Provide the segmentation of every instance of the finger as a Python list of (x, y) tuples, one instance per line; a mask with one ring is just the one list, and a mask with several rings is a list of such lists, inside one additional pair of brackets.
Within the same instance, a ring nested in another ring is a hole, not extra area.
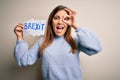
[(14, 32), (19, 30), (23, 30), (23, 25), (18, 24), (14, 29)]
[(18, 32), (23, 32), (23, 30), (15, 30)]
[(67, 12), (68, 12), (68, 15), (71, 15), (72, 14), (72, 10), (68, 8), (63, 9)]
[(62, 19), (67, 21), (71, 19), (71, 16), (69, 15), (67, 15), (63, 17), (64, 18)]
[(75, 15), (77, 14), (76, 11), (73, 11), (72, 14)]
[(68, 8), (63, 9), (68, 12), (69, 15), (76, 15), (76, 11), (74, 11)]
[(15, 27), (17, 28), (18, 27), (22, 29), (23, 29), (24, 25), (23, 27), (23, 24), (19, 24)]
[(63, 21), (65, 23), (68, 25), (71, 25), (71, 17), (69, 15), (65, 15), (67, 16), (64, 16)]
[(13, 31), (16, 32), (23, 32), (23, 29), (17, 28)]
[(22, 23), (18, 23), (17, 27), (18, 26), (19, 26), (23, 27), (24, 25)]
[(68, 21), (64, 20), (63, 21), (64, 23), (68, 25)]
[(14, 29), (16, 30), (23, 30), (23, 28), (19, 26)]

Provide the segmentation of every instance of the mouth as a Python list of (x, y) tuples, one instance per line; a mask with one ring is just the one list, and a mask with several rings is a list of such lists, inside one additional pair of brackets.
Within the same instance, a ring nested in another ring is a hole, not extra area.
[(63, 31), (64, 27), (62, 26), (57, 26), (56, 28), (58, 33), (61, 33)]

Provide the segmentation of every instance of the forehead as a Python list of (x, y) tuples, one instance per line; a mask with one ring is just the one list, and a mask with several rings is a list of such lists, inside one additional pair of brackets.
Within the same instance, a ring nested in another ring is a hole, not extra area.
[(54, 15), (57, 16), (55, 15), (59, 16), (63, 16), (68, 14), (67, 13), (65, 10), (61, 10), (59, 11)]

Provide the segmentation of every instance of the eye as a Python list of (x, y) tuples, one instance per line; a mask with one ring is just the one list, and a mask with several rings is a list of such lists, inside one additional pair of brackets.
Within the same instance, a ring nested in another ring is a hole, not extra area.
[(70, 18), (68, 17), (66, 17), (63, 19), (68, 21)]
[(53, 19), (59, 19), (59, 16), (54, 16)]

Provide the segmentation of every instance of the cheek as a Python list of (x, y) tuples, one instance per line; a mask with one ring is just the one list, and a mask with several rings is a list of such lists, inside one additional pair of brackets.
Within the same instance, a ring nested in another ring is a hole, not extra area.
[(56, 25), (54, 20), (53, 22), (52, 20), (52, 26), (54, 33), (55, 31), (55, 25)]
[(52, 27), (56, 26), (55, 25), (53, 20), (52, 23)]
[(66, 23), (65, 26), (66, 30), (68, 27), (68, 25)]
[(56, 23), (57, 22), (53, 20), (52, 22), (52, 26), (55, 27)]

